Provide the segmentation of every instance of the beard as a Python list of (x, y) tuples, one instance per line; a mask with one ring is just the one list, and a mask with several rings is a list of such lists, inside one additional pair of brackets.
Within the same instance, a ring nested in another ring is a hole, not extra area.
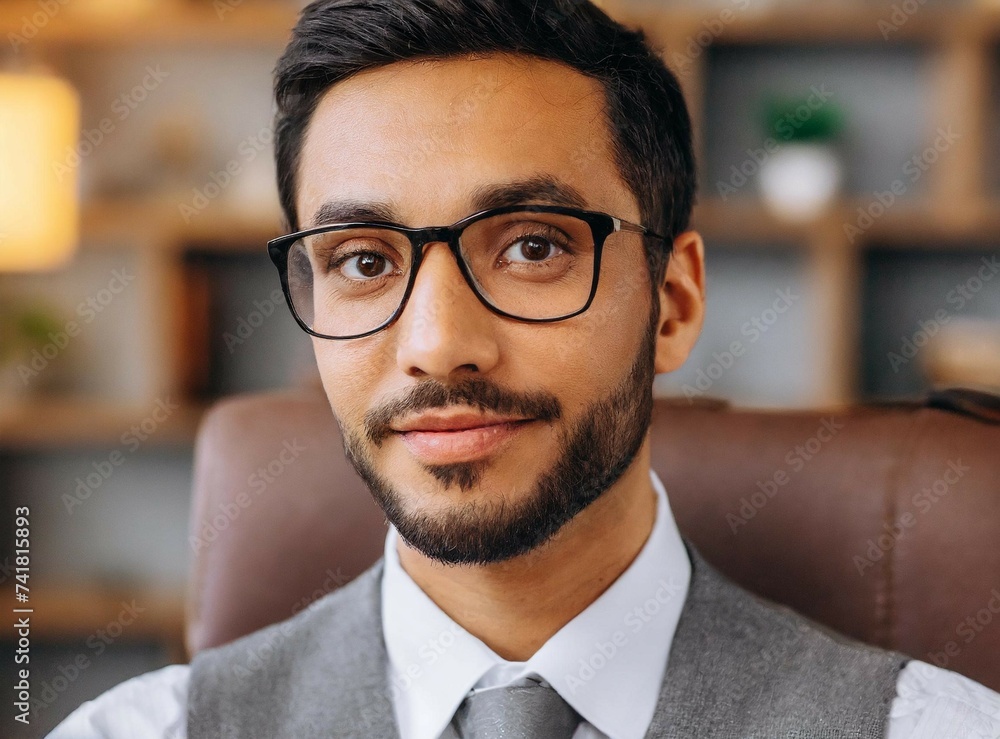
[[(486, 501), (468, 501), (434, 514), (409, 512), (404, 505), (405, 495), (376, 471), (362, 439), (378, 448), (393, 432), (389, 423), (407, 413), (462, 404), (501, 414), (516, 415), (550, 422), (563, 417), (559, 400), (548, 393), (516, 394), (478, 377), (450, 386), (428, 381), (416, 386), (406, 398), (392, 402), (367, 414), (362, 435), (348, 433), (340, 423), (347, 457), (403, 540), (427, 557), (448, 565), (499, 563), (538, 548), (613, 485), (630, 466), (646, 437), (652, 418), (653, 403), (652, 390), (657, 312), (653, 312), (634, 363), (611, 393), (589, 405), (578, 422), (562, 438), (555, 462), (537, 481), (531, 494), (514, 504), (502, 495)], [(478, 486), (489, 462), (477, 460), (465, 463), (421, 466), (444, 487), (455, 485), (464, 492)]]

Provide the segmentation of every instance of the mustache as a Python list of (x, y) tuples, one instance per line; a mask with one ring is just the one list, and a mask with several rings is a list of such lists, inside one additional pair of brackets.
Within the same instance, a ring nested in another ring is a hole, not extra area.
[(364, 433), (377, 448), (392, 433), (391, 422), (403, 416), (429, 409), (441, 409), (453, 406), (469, 406), (497, 414), (525, 416), (548, 422), (562, 417), (561, 405), (555, 396), (541, 391), (530, 393), (516, 393), (482, 378), (470, 378), (454, 385), (447, 386), (432, 380), (422, 382), (409, 390), (404, 397), (390, 401), (368, 412), (364, 420)]

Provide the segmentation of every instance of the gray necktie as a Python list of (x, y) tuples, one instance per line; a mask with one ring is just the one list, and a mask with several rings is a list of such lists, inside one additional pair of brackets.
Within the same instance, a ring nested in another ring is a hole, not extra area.
[(466, 698), (456, 712), (453, 722), (460, 739), (570, 739), (581, 720), (581, 716), (552, 688), (542, 685), (532, 678), (528, 678), (527, 684), (501, 687), (478, 691)]

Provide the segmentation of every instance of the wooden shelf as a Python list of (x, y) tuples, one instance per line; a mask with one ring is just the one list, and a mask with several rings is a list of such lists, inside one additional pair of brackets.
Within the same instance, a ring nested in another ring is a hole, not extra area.
[(774, 215), (763, 201), (752, 197), (741, 197), (724, 201), (718, 198), (705, 198), (696, 204), (692, 217), (692, 227), (706, 239), (728, 241), (750, 249), (755, 248), (763, 241), (769, 245), (778, 243), (792, 247), (806, 247), (810, 235), (821, 222), (833, 220), (843, 208), (836, 207), (822, 217), (801, 223), (787, 222)]
[[(88, 647), (101, 643), (107, 644), (128, 641), (155, 641), (166, 647), (172, 659), (184, 662), (183, 632), (184, 628), (185, 600), (183, 590), (150, 589), (146, 586), (82, 586), (75, 582), (59, 585), (31, 586), (29, 600), (24, 606), (33, 609), (30, 615), (32, 639), (40, 643), (77, 642), (92, 640)], [(13, 587), (4, 586), (2, 593), (5, 602), (15, 603)]]
[[(147, 3), (147, 9), (137, 2), (134, 10), (97, 10), (98, 2), (91, 3), (94, 9), (88, 9), (88, 2), (56, 3), (53, 12), (42, 10), (37, 0), (16, 0), (4, 4), (0, 12), (0, 34), (4, 39), (23, 38), (26, 45), (125, 47), (160, 45), (226, 45), (253, 46), (263, 44), (279, 46), (286, 42), (298, 13), (290, 4), (275, 1), (257, 2), (249, 0), (221, 0), (226, 10), (218, 10), (213, 2), (196, 3), (179, 0)], [(30, 19), (36, 16), (45, 21), (37, 24)]]
[(182, 250), (193, 244), (206, 249), (248, 251), (265, 250), (266, 242), (282, 233), (280, 215), (276, 212), (248, 213), (220, 207), (209, 209), (187, 223), (178, 217), (177, 209), (165, 204), (163, 199), (151, 200), (121, 200), (107, 199), (85, 204), (81, 218), (81, 229), (86, 247), (99, 249), (111, 247), (150, 248), (167, 251)]
[[(713, 44), (887, 43), (952, 39), (994, 39), (1000, 37), (1000, 7), (974, 3), (966, 6), (949, 5), (945, 7), (921, 6), (901, 23), (892, 22), (893, 8), (888, 4), (873, 7), (871, 3), (845, 2), (830, 5), (805, 2), (797, 4), (777, 4), (771, 7), (741, 9), (739, 5), (708, 7), (655, 8), (623, 0), (602, 3), (611, 14), (631, 25), (638, 25), (660, 39), (697, 39), (700, 33), (709, 35)], [(892, 24), (891, 31), (884, 23)]]
[(867, 210), (875, 198), (844, 198), (834, 204), (822, 216), (803, 223), (786, 222), (773, 214), (762, 200), (750, 196), (724, 201), (718, 198), (708, 198), (698, 202), (694, 210), (692, 226), (707, 238), (734, 241), (753, 249), (760, 242), (778, 242), (791, 246), (805, 246), (818, 228), (829, 228), (839, 231), (842, 237), (841, 242), (831, 242), (831, 248), (862, 249), (872, 245), (897, 245), (903, 248), (948, 248), (992, 241), (995, 245), (1000, 235), (1000, 201), (981, 200), (968, 203), (959, 211), (940, 208), (930, 199), (900, 200), (873, 219), (852, 242), (845, 230), (845, 224), (858, 224), (860, 210)]
[[(864, 234), (864, 246), (897, 247), (904, 249), (932, 249), (939, 250), (977, 248), (996, 250), (1000, 244), (1000, 208), (997, 203), (984, 200), (971, 205), (967, 212), (936, 213), (933, 207), (916, 205), (891, 209)], [(849, 213), (856, 215), (853, 209)]]
[[(123, 445), (122, 436), (131, 433), (131, 428), (150, 418), (157, 401), (153, 400), (146, 404), (130, 405), (74, 397), (62, 398), (49, 397), (4, 403), (0, 408), (0, 449), (38, 449), (76, 447), (115, 447)], [(208, 406), (181, 402), (142, 442), (143, 444), (188, 446), (192, 443), (200, 420)]]

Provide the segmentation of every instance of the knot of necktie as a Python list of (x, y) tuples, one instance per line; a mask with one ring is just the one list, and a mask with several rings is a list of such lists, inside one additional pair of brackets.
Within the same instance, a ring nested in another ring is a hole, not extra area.
[(571, 739), (582, 717), (552, 688), (531, 680), (529, 685), (515, 685), (479, 690), (466, 697), (456, 712), (453, 723), (460, 739)]

